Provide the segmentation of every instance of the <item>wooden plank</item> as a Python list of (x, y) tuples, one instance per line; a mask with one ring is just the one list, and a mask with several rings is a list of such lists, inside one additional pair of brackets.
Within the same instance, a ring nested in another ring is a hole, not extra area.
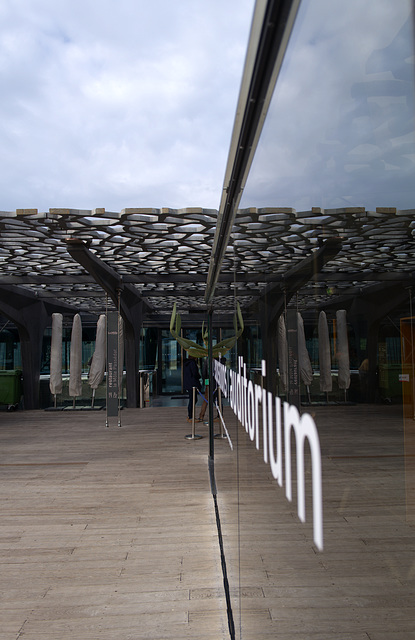
[[(207, 469), (208, 439), (187, 441), (186, 407), (154, 408), (122, 411), (122, 427), (105, 428), (105, 416), (98, 413), (0, 412), (0, 611), (4, 640), (68, 640), (169, 639), (228, 640), (229, 634), (215, 518)], [(237, 637), (241, 628), (243, 640), (368, 640), (405, 640), (415, 634), (414, 526), (406, 521), (402, 415), (398, 407), (365, 407), (362, 420), (362, 407), (319, 407), (314, 411), (322, 446), (325, 550), (318, 554), (313, 543), (310, 490), (307, 484), (307, 522), (302, 525), (297, 518), (295, 481), (292, 504), (286, 500), (284, 488), (278, 486), (244, 430), (235, 426), (229, 406), (224, 411), (234, 444), (238, 441), (238, 457), (225, 440), (215, 442), (218, 500)], [(207, 437), (206, 424), (198, 427)], [(307, 483), (311, 469), (306, 465)]]

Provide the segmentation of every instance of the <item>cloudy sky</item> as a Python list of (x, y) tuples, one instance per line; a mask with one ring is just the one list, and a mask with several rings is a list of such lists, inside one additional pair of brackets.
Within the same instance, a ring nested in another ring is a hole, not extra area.
[[(254, 0), (71, 0), (0, 0), (0, 211), (34, 207), (42, 211), (57, 207), (118, 211), (126, 207), (218, 207), (254, 5)], [(290, 206), (303, 211), (313, 206), (334, 207), (350, 206), (414, 208), (413, 50), (408, 0), (303, 0), (284, 64), (241, 206)]]
[(240, 206), (289, 206), (301, 211), (316, 206), (327, 208), (363, 206), (371, 210), (380, 207), (415, 209), (414, 69), (414, 53), (410, 0), (303, 0), (301, 5), (245, 192)]
[(0, 210), (60, 207), (88, 209), (100, 207), (117, 212), (125, 207), (182, 207), (189, 206), (218, 207), (254, 5), (252, 0), (100, 0), (0, 0)]

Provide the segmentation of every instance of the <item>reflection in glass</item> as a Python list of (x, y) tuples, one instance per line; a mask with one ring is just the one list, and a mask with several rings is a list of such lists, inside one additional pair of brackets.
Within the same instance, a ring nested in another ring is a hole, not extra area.
[[(413, 314), (415, 283), (413, 275), (414, 221), (414, 78), (411, 3), (386, 0), (351, 1), (303, 0), (231, 235), (231, 250), (225, 255), (222, 272), (235, 271), (235, 294), (239, 294), (246, 327), (233, 361), (243, 355), (250, 379), (286, 400), (290, 398), (289, 342), (278, 344), (279, 327), (295, 329), (296, 313), (304, 322), (304, 340), (312, 368), (312, 377), (300, 379), (299, 411), (312, 414), (319, 432), (323, 465), (324, 549), (321, 554), (313, 543), (312, 526), (311, 455), (306, 446), (306, 523), (298, 520), (296, 487), (291, 503), (285, 496), (285, 476), (280, 487), (264, 462), (261, 435), (258, 449), (227, 405), (223, 409), (234, 450), (222, 441), (215, 446), (215, 469), (237, 639), (272, 638), (409, 638), (413, 633), (415, 473), (414, 383), (415, 361)], [(327, 387), (321, 388), (319, 313), (326, 315)], [(298, 455), (292, 442), (291, 465), (295, 467)], [(261, 370), (261, 359), (267, 362), (266, 377)], [(316, 256), (327, 249), (318, 266)]]
[(312, 206), (331, 208), (360, 205), (370, 209), (380, 206), (392, 206), (402, 209), (412, 208), (415, 151), (414, 136), (414, 77), (411, 5), (405, 1), (376, 0), (343, 2), (327, 0), (303, 0), (241, 203), (241, 207), (289, 206), (299, 210), (310, 210)]

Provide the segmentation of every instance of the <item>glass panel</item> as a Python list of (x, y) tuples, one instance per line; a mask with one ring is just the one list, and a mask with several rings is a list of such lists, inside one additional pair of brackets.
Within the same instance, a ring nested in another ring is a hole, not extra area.
[(20, 343), (17, 329), (11, 327), (7, 328), (4, 325), (0, 333), (0, 370), (13, 370), (21, 367)]
[[(257, 276), (252, 299), (240, 298), (246, 328), (230, 361), (240, 400), (236, 409), (228, 398), (223, 409), (230, 440), (215, 441), (215, 465), (221, 521), (236, 638), (369, 638), (401, 640), (415, 632), (412, 610), (415, 503), (415, 426), (415, 363), (412, 265), (414, 212), (413, 40), (411, 2), (306, 0), (302, 4), (231, 237), (240, 289), (246, 288), (244, 275)], [(341, 259), (331, 258), (322, 266), (316, 260), (308, 265), (309, 275), (290, 289), (284, 277), (322, 247), (328, 238), (342, 235)], [(321, 462), (323, 517), (323, 550), (318, 543), (317, 457), (314, 438), (306, 438), (302, 450), (299, 432), (312, 422), (316, 426)], [(301, 323), (311, 370), (310, 379), (300, 355)], [(247, 369), (238, 368), (241, 355)]]
[(162, 393), (181, 393), (182, 389), (181, 368), (181, 350), (176, 340), (172, 338), (168, 330), (162, 330)]
[(143, 328), (140, 343), (140, 369), (155, 369), (157, 365), (157, 341), (158, 329), (151, 327), (147, 328)]
[(302, 0), (292, 36), (241, 203), (241, 207), (289, 206), (299, 211), (309, 210), (313, 207), (333, 208), (364, 205), (368, 210), (380, 206), (413, 209), (414, 145), (414, 126), (413, 53), (411, 5), (410, 1), (373, 0), (344, 2), (324, 0)]

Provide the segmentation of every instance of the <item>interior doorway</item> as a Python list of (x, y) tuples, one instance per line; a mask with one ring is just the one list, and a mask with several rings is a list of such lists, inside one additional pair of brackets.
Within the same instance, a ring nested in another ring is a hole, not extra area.
[(171, 335), (169, 330), (161, 330), (161, 377), (162, 379), (161, 394), (180, 394), (182, 391), (182, 349), (175, 339)]

